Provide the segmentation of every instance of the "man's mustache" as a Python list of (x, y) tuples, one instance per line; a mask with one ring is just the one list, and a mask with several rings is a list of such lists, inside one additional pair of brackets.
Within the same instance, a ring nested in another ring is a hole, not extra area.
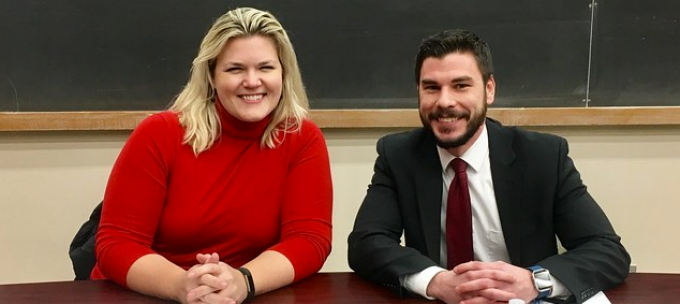
[(427, 117), (428, 117), (429, 120), (433, 120), (443, 118), (448, 118), (467, 119), (471, 116), (469, 112), (459, 111), (452, 109), (448, 109), (438, 108), (433, 112), (429, 113)]

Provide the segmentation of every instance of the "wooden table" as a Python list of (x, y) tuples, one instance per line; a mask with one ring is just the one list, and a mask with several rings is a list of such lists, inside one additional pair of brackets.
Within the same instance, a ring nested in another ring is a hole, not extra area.
[(604, 292), (613, 304), (667, 304), (680, 303), (680, 274), (656, 274), (637, 273), (629, 275), (625, 282), (613, 289)]
[[(420, 299), (411, 298), (401, 300), (394, 294), (381, 287), (369, 283), (350, 273), (333, 273), (331, 274), (319, 274), (288, 287), (257, 297), (250, 303), (255, 304), (291, 304), (306, 303), (353, 304), (357, 303), (376, 304), (381, 303), (410, 304), (439, 303)], [(155, 299), (124, 289), (109, 281), (71, 281), (67, 282), (39, 283), (9, 285), (0, 285), (0, 303), (5, 304), (126, 304), (166, 304), (174, 302)], [(677, 297), (680, 293), (680, 275), (660, 274), (631, 274), (623, 285), (605, 292), (613, 304), (661, 304), (678, 303)]]

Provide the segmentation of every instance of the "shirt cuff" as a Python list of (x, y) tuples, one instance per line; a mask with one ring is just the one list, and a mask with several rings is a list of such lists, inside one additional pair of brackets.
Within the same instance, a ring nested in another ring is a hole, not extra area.
[(436, 298), (427, 295), (427, 287), (434, 276), (440, 272), (444, 272), (448, 270), (441, 267), (435, 266), (431, 266), (418, 273), (408, 274), (404, 275), (401, 280), (402, 286), (408, 290), (409, 292), (417, 294), (426, 298), (430, 300), (435, 300)]
[(553, 284), (553, 287), (550, 294), (547, 296), (550, 298), (556, 298), (563, 299), (568, 297), (571, 296), (571, 292), (566, 288), (564, 284), (551, 274), (550, 277)]

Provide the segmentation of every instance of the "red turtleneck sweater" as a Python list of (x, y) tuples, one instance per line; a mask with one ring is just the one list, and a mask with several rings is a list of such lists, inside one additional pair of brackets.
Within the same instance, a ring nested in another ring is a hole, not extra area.
[(97, 263), (92, 273), (92, 279), (107, 278), (126, 286), (126, 276), (132, 264), (145, 254), (156, 253), (186, 269), (196, 264), (195, 254), (218, 252), (222, 261), (234, 267), (238, 267), (253, 259), (265, 250), (276, 250), (288, 258), (295, 268), (295, 281), (319, 271), (330, 251), (331, 236), (332, 187), (328, 154), (324, 139), (319, 128), (310, 121), (304, 121), (300, 133), (286, 133), (283, 143), (274, 149), (260, 147), (260, 139), (269, 119), (254, 123), (245, 123), (228, 114), (217, 101), (222, 127), (222, 135), (211, 148), (195, 156), (190, 146), (182, 143), (184, 131), (176, 113), (167, 111), (150, 116), (136, 128), (123, 148), (112, 170), (105, 194), (103, 211), (96, 244)]

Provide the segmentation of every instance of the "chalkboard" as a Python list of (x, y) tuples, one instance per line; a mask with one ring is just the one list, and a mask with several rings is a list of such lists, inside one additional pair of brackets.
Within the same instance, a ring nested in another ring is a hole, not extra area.
[(214, 20), (230, 8), (250, 6), (270, 11), (277, 16), (289, 33), (296, 50), (313, 109), (380, 108), (416, 108), (417, 100), (413, 72), (413, 59), (418, 45), (424, 37), (444, 29), (467, 28), (479, 34), (493, 49), (498, 89), (495, 107), (569, 107), (635, 105), (677, 105), (680, 89), (675, 84), (680, 74), (680, 62), (677, 58), (680, 34), (680, 4), (672, 0), (662, 0), (646, 3), (630, 0), (580, 0), (496, 0), (480, 1), (458, 0), (269, 0), (252, 1), (126, 0), (107, 1), (90, 0), (0, 0), (0, 111), (37, 111), (160, 110), (165, 109), (186, 82), (190, 66), (201, 39)]
[(610, 106), (633, 106), (644, 105), (675, 106), (680, 105), (680, 2), (668, 0), (646, 1), (620, 0), (599, 0), (596, 8), (597, 18), (594, 23), (596, 28), (590, 98), (593, 105)]

